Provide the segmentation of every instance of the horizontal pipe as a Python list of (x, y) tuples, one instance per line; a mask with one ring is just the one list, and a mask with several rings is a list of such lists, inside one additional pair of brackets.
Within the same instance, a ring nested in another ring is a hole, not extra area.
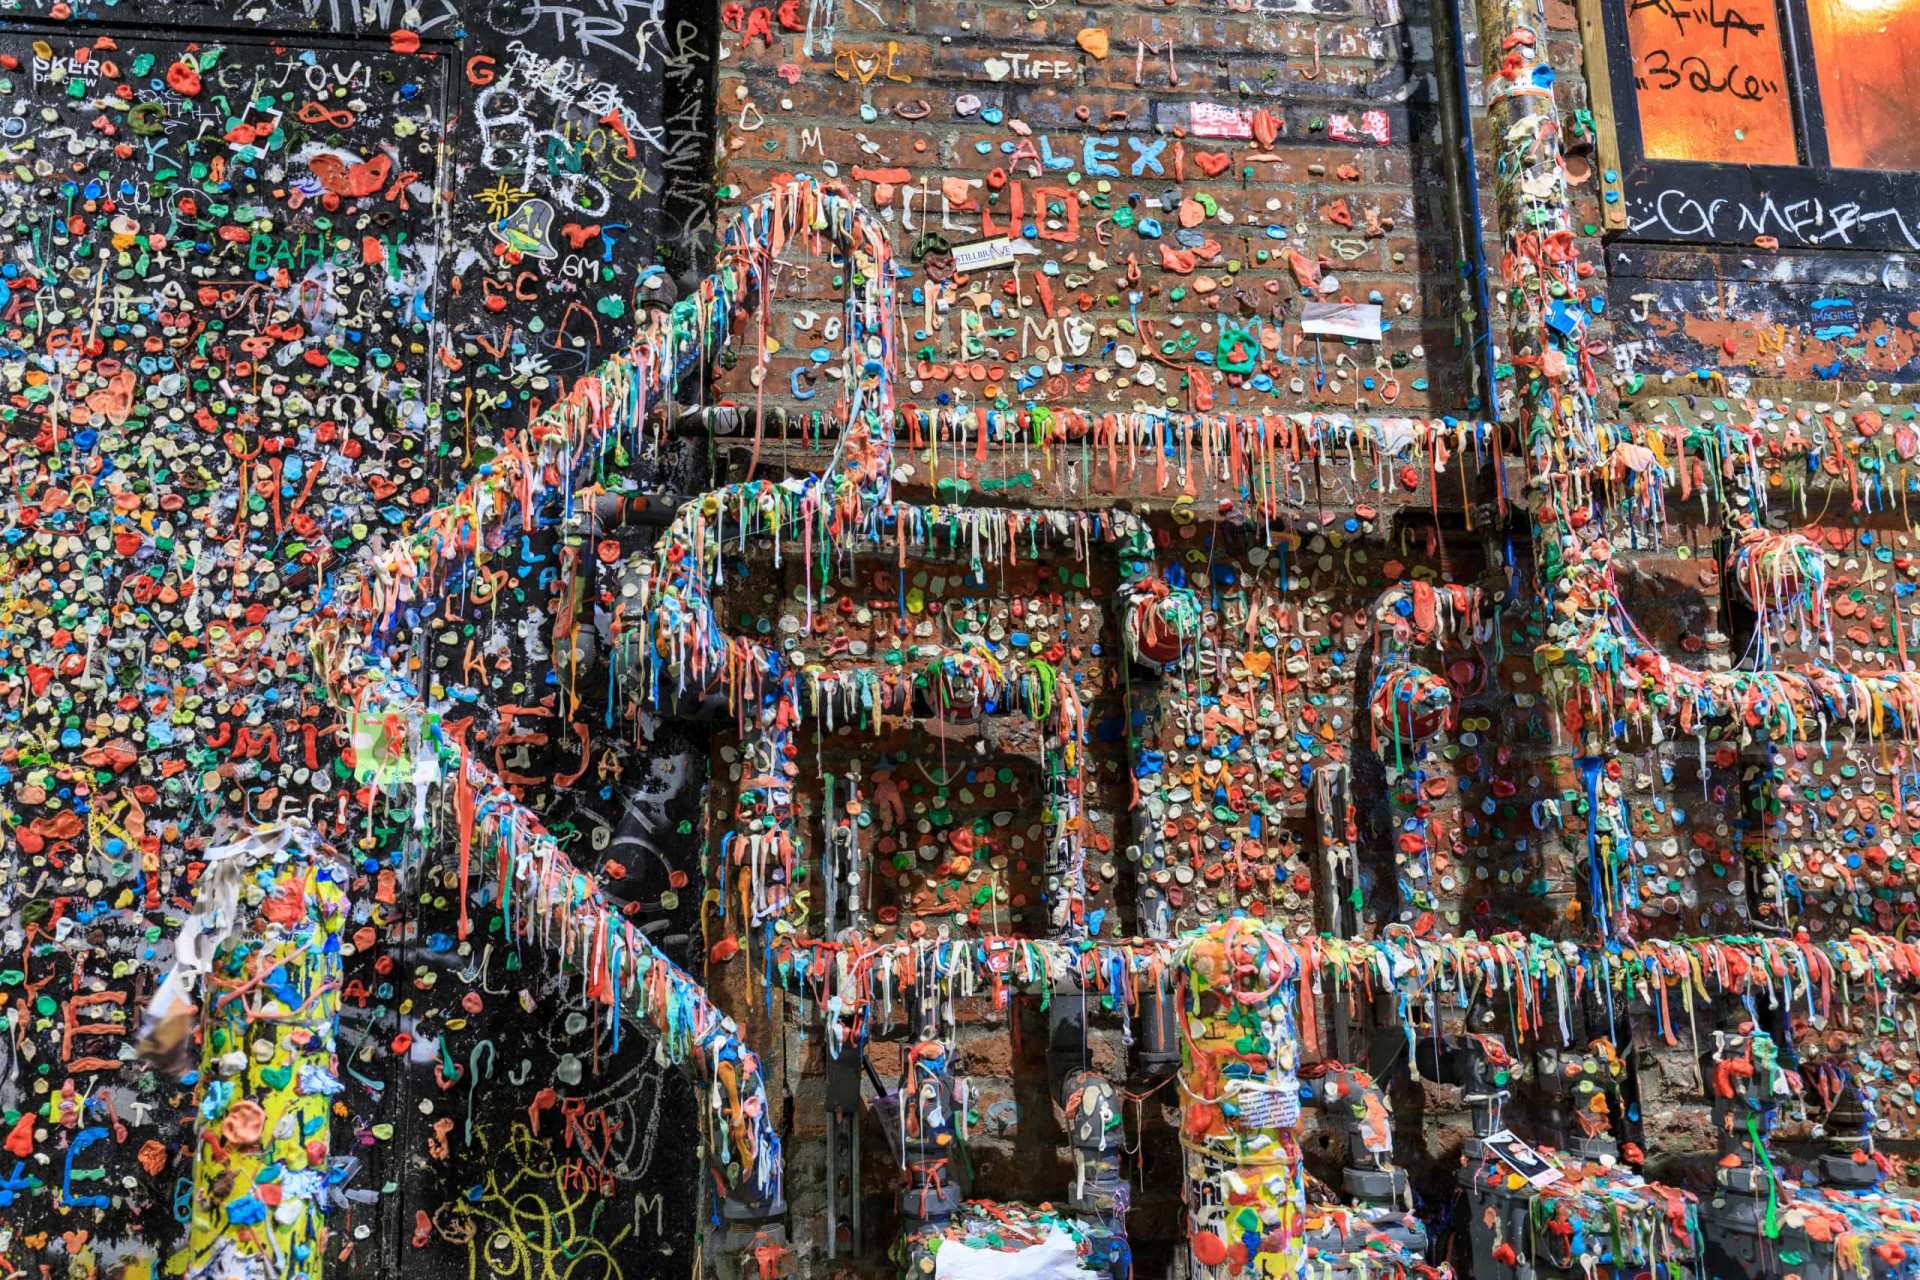
[(669, 524), (677, 513), (690, 499), (690, 495), (671, 492), (654, 492), (635, 494), (599, 494), (594, 496), (592, 510), (592, 528), (595, 532), (624, 527), (663, 527)]

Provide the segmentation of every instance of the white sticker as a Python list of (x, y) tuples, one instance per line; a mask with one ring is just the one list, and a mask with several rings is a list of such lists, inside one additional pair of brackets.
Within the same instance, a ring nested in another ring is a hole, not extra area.
[(1212, 103), (1195, 103), (1190, 106), (1190, 133), (1202, 137), (1244, 139), (1252, 137), (1252, 112), (1241, 109)]
[(962, 274), (1013, 266), (1014, 259), (1009, 237), (1002, 236), (953, 247), (952, 253), (955, 271)]

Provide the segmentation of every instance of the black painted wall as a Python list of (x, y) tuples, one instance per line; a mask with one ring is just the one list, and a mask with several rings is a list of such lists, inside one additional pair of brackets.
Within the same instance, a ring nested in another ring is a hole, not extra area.
[[(0, 813), (8, 830), (0, 866), (0, 1102), (9, 1138), (0, 1184), (0, 1264), (28, 1275), (157, 1276), (186, 1238), (190, 1091), (133, 1063), (125, 1029), (163, 974), (206, 847), (224, 832), (275, 815), (306, 814), (358, 862), (340, 1034), (342, 1079), (332, 1152), (346, 1166), (327, 1269), (333, 1276), (655, 1277), (687, 1273), (696, 1243), (699, 1138), (695, 1087), (629, 1030), (615, 1043), (546, 956), (508, 946), (489, 907), (461, 945), (449, 833), (409, 830), (404, 807), (349, 805), (348, 726), (315, 696), (298, 619), (341, 566), (415, 520), (501, 451), (524, 448), (523, 423), (628, 339), (637, 309), (669, 303), (702, 272), (710, 226), (712, 14), (695, 3), (150, 3), (17, 5), (0, 31), (0, 461), (7, 478), (0, 552)], [(610, 723), (603, 680), (562, 687), (543, 626), (560, 557), (596, 551), (562, 544), (545, 509), (537, 531), (490, 565), (493, 601), (471, 588), (401, 629), (442, 725), (523, 778), (571, 849), (683, 964), (698, 930), (698, 805), (707, 745), (684, 731)], [(621, 457), (607, 484), (690, 491), (705, 486), (705, 450), (674, 443), (665, 456)], [(562, 805), (538, 781), (580, 773)], [(577, 601), (589, 627), (602, 601)]]

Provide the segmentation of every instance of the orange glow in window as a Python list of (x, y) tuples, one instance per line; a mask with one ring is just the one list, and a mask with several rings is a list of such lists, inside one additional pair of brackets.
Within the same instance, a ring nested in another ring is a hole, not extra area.
[(1915, 129), (1910, 105), (1920, 100), (1920, 68), (1913, 63), (1913, 51), (1920, 48), (1920, 0), (1807, 0), (1832, 166), (1839, 168), (1920, 170), (1920, 130)]
[[(1789, 165), (1797, 162), (1779, 16), (1770, 0), (1628, 0), (1628, 28), (1643, 146), (1648, 158), (1704, 162)], [(1920, 0), (1894, 0), (1910, 6), (1920, 6)]]

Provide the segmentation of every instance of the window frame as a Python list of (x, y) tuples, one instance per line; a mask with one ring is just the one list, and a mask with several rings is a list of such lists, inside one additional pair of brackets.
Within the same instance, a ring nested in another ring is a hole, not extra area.
[(1790, 118), (1800, 165), (1749, 165), (1648, 158), (1644, 151), (1627, 18), (1630, 0), (1579, 0), (1600, 155), (1603, 228), (1608, 238), (1631, 242), (1754, 245), (1761, 236), (1774, 236), (1781, 248), (1891, 252), (1920, 252), (1920, 172), (1832, 168), (1809, 18), (1804, 0), (1766, 0), (1780, 25)]

